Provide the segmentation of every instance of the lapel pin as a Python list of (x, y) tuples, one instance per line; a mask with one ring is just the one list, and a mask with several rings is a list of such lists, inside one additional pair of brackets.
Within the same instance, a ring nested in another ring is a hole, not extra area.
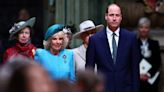
[(66, 60), (67, 56), (65, 55), (63, 55), (64, 63), (66, 63)]

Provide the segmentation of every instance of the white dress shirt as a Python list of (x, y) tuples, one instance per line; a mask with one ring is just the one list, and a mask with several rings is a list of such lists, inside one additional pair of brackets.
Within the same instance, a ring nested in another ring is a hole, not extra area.
[[(106, 28), (107, 37), (109, 45), (111, 52), (112, 53), (113, 52), (112, 43), (113, 32), (107, 27)], [(118, 28), (114, 33), (116, 34), (115, 37), (117, 47), (118, 47), (119, 37), (120, 28)], [(112, 57), (113, 59), (113, 56)]]
[(142, 45), (144, 45), (148, 46), (148, 44), (147, 39), (143, 39), (145, 40), (141, 39)]
[(141, 54), (146, 58), (149, 58), (152, 54), (151, 55), (151, 50), (149, 50), (149, 44), (147, 40), (148, 39), (142, 40), (141, 38), (142, 45), (140, 46), (141, 50)]

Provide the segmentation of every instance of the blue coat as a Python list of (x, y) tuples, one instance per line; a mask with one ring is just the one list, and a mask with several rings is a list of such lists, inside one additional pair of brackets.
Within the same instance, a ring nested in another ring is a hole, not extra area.
[(140, 58), (139, 49), (137, 43), (137, 39), (135, 34), (124, 29), (120, 29), (120, 33), (118, 46), (117, 51), (117, 58), (115, 64), (113, 61), (111, 54), (110, 48), (108, 42), (106, 31), (106, 29), (105, 29), (102, 31), (98, 32), (90, 38), (89, 43), (89, 45), (87, 49), (86, 58), (86, 67), (88, 67), (93, 68), (96, 62), (97, 66), (98, 72), (102, 72), (100, 73), (104, 74), (106, 87), (106, 92), (139, 92), (139, 62)]
[(41, 64), (41, 67), (42, 65), (44, 69), (47, 70), (48, 73), (52, 79), (68, 79), (72, 81), (76, 80), (75, 79), (75, 69), (73, 56), (73, 52), (71, 50), (67, 50), (65, 49), (61, 51), (59, 55), (53, 55), (50, 51), (43, 49), (37, 49), (36, 51), (35, 58), (34, 56), (35, 61), (36, 61)]

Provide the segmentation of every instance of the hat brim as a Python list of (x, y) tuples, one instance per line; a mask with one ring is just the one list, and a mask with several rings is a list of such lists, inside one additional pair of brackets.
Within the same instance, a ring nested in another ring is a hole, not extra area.
[(102, 24), (100, 25), (98, 25), (94, 28), (90, 28), (86, 30), (78, 32), (72, 36), (74, 37), (72, 38), (81, 39), (81, 35), (84, 33), (91, 31), (94, 29), (97, 29), (95, 31), (97, 32), (102, 30), (104, 27)]
[(13, 32), (15, 33), (10, 34), (10, 40), (14, 39), (15, 34), (16, 34), (23, 29), (28, 26), (31, 27), (33, 27), (35, 23), (36, 19), (34, 16), (33, 18), (32, 18), (28, 20), (22, 25), (17, 29)]

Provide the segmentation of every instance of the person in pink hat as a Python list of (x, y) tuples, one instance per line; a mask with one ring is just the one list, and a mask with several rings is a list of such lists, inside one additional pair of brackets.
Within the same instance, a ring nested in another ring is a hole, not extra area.
[(84, 21), (79, 25), (80, 31), (74, 34), (73, 37), (73, 38), (77, 39), (81, 39), (83, 43), (82, 45), (74, 49), (73, 50), (74, 54), (74, 58), (75, 62), (76, 71), (83, 70), (85, 70), (86, 54), (86, 50), (88, 46), (89, 41), (89, 37), (90, 37), (95, 33), (98, 31), (102, 30), (104, 26), (103, 25), (99, 25), (95, 26), (96, 25), (92, 22), (94, 21), (89, 20), (85, 20), (87, 21)]

